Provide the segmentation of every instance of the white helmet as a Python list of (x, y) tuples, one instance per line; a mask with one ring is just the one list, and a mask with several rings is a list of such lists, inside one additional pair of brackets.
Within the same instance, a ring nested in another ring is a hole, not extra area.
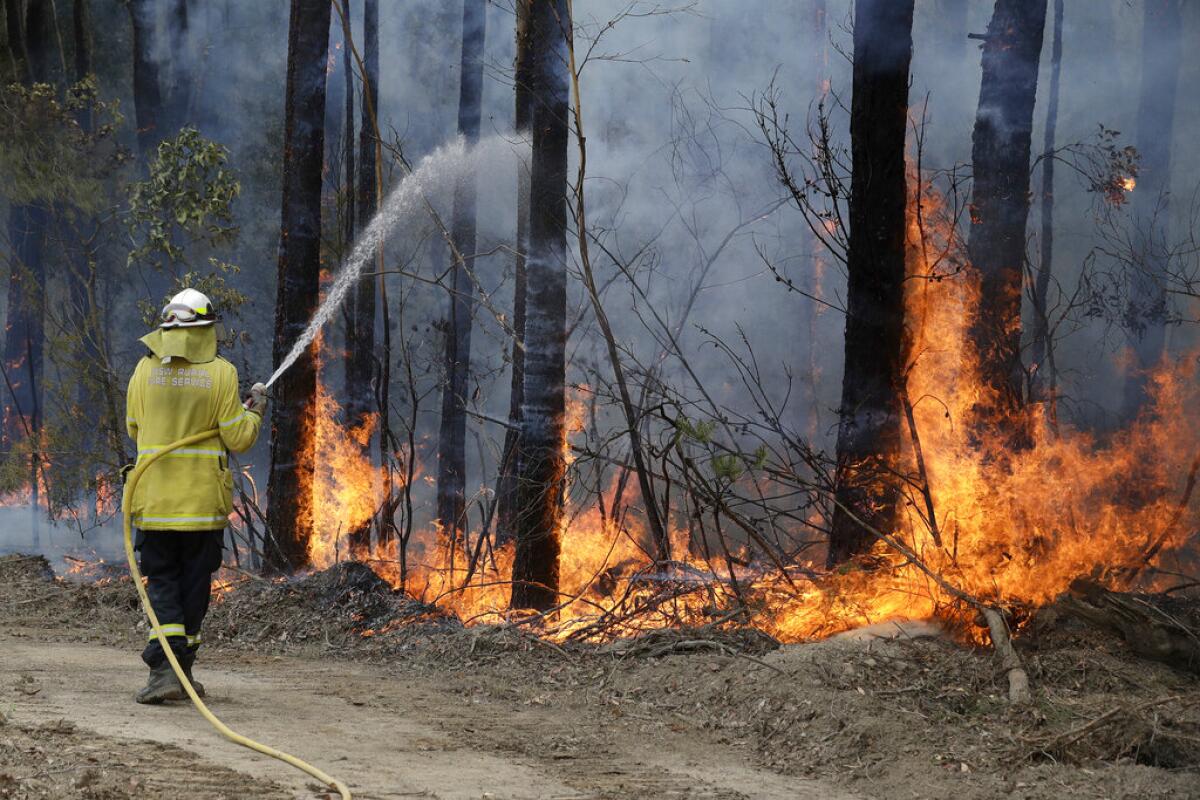
[(189, 288), (175, 295), (162, 310), (160, 327), (164, 329), (180, 327), (194, 327), (212, 325), (216, 320), (216, 313), (208, 297), (199, 291)]

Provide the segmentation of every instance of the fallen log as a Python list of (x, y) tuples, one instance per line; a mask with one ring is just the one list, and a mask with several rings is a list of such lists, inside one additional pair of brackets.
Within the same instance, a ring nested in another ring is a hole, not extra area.
[(1200, 674), (1200, 626), (1180, 610), (1149, 596), (1112, 591), (1090, 580), (1076, 578), (1058, 604), (1064, 612), (1084, 622), (1117, 633), (1140, 657), (1165, 663), (1182, 670)]

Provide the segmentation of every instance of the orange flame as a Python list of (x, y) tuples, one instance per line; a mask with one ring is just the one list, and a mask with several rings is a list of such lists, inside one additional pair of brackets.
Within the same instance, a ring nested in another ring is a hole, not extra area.
[[(961, 250), (952, 218), (938, 194), (915, 178), (910, 212), (906, 309), (911, 364), (907, 388), (924, 454), (940, 545), (925, 514), (911, 450), (903, 452), (895, 469), (911, 476), (901, 520), (890, 534), (905, 543), (945, 580), (990, 603), (1038, 606), (1057, 596), (1075, 577), (1114, 573), (1115, 568), (1134, 566), (1159, 539), (1165, 552), (1182, 545), (1185, 531), (1195, 529), (1175, 494), (1194, 455), (1200, 389), (1195, 358), (1153, 376), (1151, 407), (1126, 430), (1103, 441), (1086, 432), (1053, 428), (1046, 404), (1028, 406), (1032, 444), (1014, 452), (1002, 436), (978, 442), (969, 435), (975, 407), (992, 399), (967, 334), (980, 302), (978, 279), (971, 270), (946, 267)], [(749, 595), (755, 610), (749, 621), (787, 642), (819, 637), (864, 624), (946, 614), (954, 600), (929, 577), (881, 544), (871, 554), (880, 569), (855, 569), (813, 580), (756, 567), (746, 553), (737, 553), (713, 566), (684, 528), (669, 531), (677, 563), (664, 572), (647, 552), (648, 537), (640, 517), (618, 498), (619, 475), (600, 497), (567, 506), (561, 531), (560, 606), (550, 636), (564, 637), (588, 623), (636, 610), (635, 620), (608, 628), (613, 636), (680, 621), (702, 622), (723, 614)], [(370, 519), (378, 504), (381, 472), (363, 452), (376, 420), (350, 431), (336, 423), (340, 411), (329, 390), (321, 386), (312, 437), (316, 471), (311, 501), (317, 532), (310, 549), (316, 566), (327, 566), (348, 553), (340, 537)], [(513, 547), (481, 548), (474, 530), (454, 553), (440, 543), (436, 529), (418, 530), (409, 552), (408, 592), (458, 614), (467, 624), (507, 617)], [(568, 432), (582, 432), (587, 417), (586, 386), (579, 386), (568, 400)], [(394, 585), (400, 585), (394, 541), (373, 554), (375, 570)], [(695, 591), (663, 593), (667, 584), (696, 587)]]

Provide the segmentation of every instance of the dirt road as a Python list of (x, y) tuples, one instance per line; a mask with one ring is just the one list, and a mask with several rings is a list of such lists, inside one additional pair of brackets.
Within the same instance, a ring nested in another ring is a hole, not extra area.
[[(224, 656), (204, 662), (196, 671), (207, 687), (213, 711), (236, 730), (307, 759), (346, 781), (360, 798), (422, 797), (461, 800), (484, 798), (702, 798), (772, 800), (836, 800), (853, 797), (824, 783), (782, 776), (750, 767), (740, 754), (689, 733), (638, 735), (637, 720), (621, 719), (606, 726), (527, 701), (510, 703), (467, 690), (459, 682), (423, 676), (396, 676), (371, 666), (324, 659)], [(0, 705), (15, 725), (48, 725), (66, 719), (97, 750), (139, 754), (127, 768), (144, 781), (187, 787), (186, 797), (325, 797), (302, 773), (224, 741), (187, 703), (141, 708), (130, 699), (145, 674), (135, 652), (103, 646), (40, 641), (0, 634)]]

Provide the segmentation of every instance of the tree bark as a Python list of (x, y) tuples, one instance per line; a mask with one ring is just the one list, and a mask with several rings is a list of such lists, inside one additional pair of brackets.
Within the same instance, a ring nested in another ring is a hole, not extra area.
[(153, 51), (156, 34), (154, 0), (130, 0), (129, 9), (132, 27), (133, 69), (133, 94), (138, 147), (143, 158), (149, 157), (153, 150), (162, 139), (164, 126), (162, 96), (159, 77), (159, 67)]
[(892, 531), (899, 494), (893, 472), (901, 440), (901, 406), (897, 387), (903, 379), (903, 348), (906, 206), (905, 140), (908, 116), (908, 87), (912, 48), (913, 0), (861, 0), (856, 4), (851, 129), (851, 182), (845, 361), (837, 443), (836, 504), (832, 523), (828, 559), (831, 566), (870, 548), (874, 538), (854, 517), (881, 531)]
[(983, 43), (981, 88), (973, 138), (973, 191), (970, 209), (969, 256), (982, 284), (978, 314), (971, 327), (971, 339), (977, 351), (986, 394), (979, 402), (977, 424), (982, 428), (1007, 428), (1013, 445), (1021, 443), (1026, 437), (1021, 425), (1013, 426), (1014, 413), (1023, 407), (1024, 372), (1021, 356), (1021, 310), (1027, 223), (1030, 201), (1030, 161), (1033, 115), (1047, 4), (1046, 0), (997, 0)]
[(566, 250), (567, 126), (568, 90), (566, 47), (572, 24), (564, 0), (543, 0), (532, 5), (530, 56), (532, 60), (532, 153), (530, 187), (530, 220), (527, 265), (524, 394), (521, 411), (521, 443), (518, 468), (516, 540), (511, 603), (514, 608), (549, 609), (557, 600), (560, 549), (559, 530), (566, 465), (563, 452), (565, 441)]
[[(515, 338), (511, 350), (510, 425), (506, 432), (499, 473), (497, 499), (496, 544), (502, 544), (514, 539), (517, 502), (517, 466), (519, 459), (521, 410), (523, 401), (525, 354), (523, 347), (525, 331), (527, 278), (526, 264), (529, 217), (530, 176), (527, 164), (518, 164), (514, 274), (513, 329)], [(531, 21), (532, 0), (516, 0), (516, 54), (514, 74), (515, 92), (514, 128), (518, 139), (528, 140), (531, 133), (532, 92)]]
[(1166, 274), (1169, 267), (1169, 202), (1171, 163), (1171, 146), (1181, 58), (1181, 0), (1145, 0), (1142, 52), (1142, 73), (1138, 117), (1137, 146), (1140, 157), (1137, 184), (1133, 194), (1135, 266), (1131, 280), (1129, 319), (1133, 321), (1133, 367), (1126, 381), (1123, 412), (1126, 418), (1134, 417), (1147, 400), (1148, 375), (1160, 364), (1164, 353), (1167, 306)]
[[(46, 276), (45, 251), (48, 227), (51, 223), (51, 209), (44, 203), (15, 204), (9, 209), (8, 234), (12, 249), (8, 290), (8, 322), (4, 345), (5, 379), (10, 396), (4, 419), (4, 442), (6, 449), (28, 440), (30, 449), (29, 475), (31, 497), (33, 544), (39, 546), (39, 475), (41, 471), (40, 445), (43, 414), (43, 370), (45, 331), (44, 321)], [(26, 60), (29, 82), (51, 83), (53, 65), (62, 61), (54, 29), (53, 8), (46, 0), (34, 0), (26, 4), (14, 0), (7, 21), (10, 29), (18, 32), (13, 44)]]
[(24, 13), (25, 5), (24, 0), (4, 0), (4, 5), (8, 46), (15, 73), (14, 77), (18, 82), (27, 83), (32, 81), (26, 42)]
[[(80, 341), (74, 357), (84, 363), (100, 365), (105, 363), (103, 342), (104, 331), (99, 310), (95, 304), (97, 276), (95, 266), (98, 258), (95, 242), (99, 229), (99, 221), (93, 216), (85, 216), (77, 209), (63, 209), (61, 225), (61, 239), (67, 262), (66, 278), (69, 300), (68, 320)], [(74, 54), (74, 82), (81, 82), (92, 74), (92, 24), (88, 0), (74, 0), (72, 19)], [(106, 397), (112, 392), (111, 380), (106, 371), (97, 369), (92, 376), (78, 382), (76, 397), (80, 408), (96, 411), (107, 408)], [(93, 452), (105, 430), (100, 427), (86, 426), (80, 429), (82, 451)], [(124, 456), (124, 425), (118, 426), (115, 418), (106, 414), (107, 431), (118, 431), (120, 436), (108, 434), (119, 449), (114, 448), (114, 455)], [(92, 133), (93, 121), (89, 105), (77, 110), (76, 118), (81, 130)]]
[(1046, 361), (1051, 342), (1049, 342), (1047, 297), (1053, 272), (1053, 229), (1055, 146), (1060, 88), (1064, 4), (1064, 0), (1054, 0), (1054, 29), (1048, 106), (1042, 157), (1041, 248), (1041, 254), (1032, 299), (1034, 315), (1030, 362), (1037, 386), (1054, 385), (1053, 360)]
[[(444, 377), (439, 438), (437, 498), (438, 516), (443, 542), (455, 552), (462, 541), (466, 528), (465, 478), (466, 474), (465, 437), (473, 320), (476, 302), (474, 282), (466, 272), (474, 267), (461, 260), (474, 254), (476, 246), (476, 174), (472, 171), (460, 177), (455, 187), (451, 234), (458, 256), (450, 272), (449, 311), (445, 334)], [(483, 61), (486, 32), (486, 0), (463, 0), (461, 67), (458, 130), (469, 151), (479, 140), (481, 114)]]
[[(366, 423), (376, 407), (374, 392), (376, 380), (375, 328), (376, 320), (376, 281), (384, 281), (384, 276), (361, 278), (350, 298), (347, 335), (349, 353), (346, 362), (346, 415), (349, 426), (359, 427)], [(360, 117), (357, 189), (355, 212), (360, 228), (369, 224), (376, 211), (377, 169), (374, 113), (378, 105), (379, 53), (378, 24), (378, 0), (363, 0), (363, 67), (365, 83)], [(361, 556), (370, 550), (370, 526), (366, 523), (360, 530), (350, 532), (349, 540), (353, 552)], [(386, 426), (381, 418), (379, 423), (381, 455), (387, 446), (383, 432)], [(363, 458), (370, 458), (370, 443), (364, 447)]]
[[(282, 211), (273, 348), (274, 364), (280, 364), (304, 329), (318, 304), (321, 224), (321, 191), (324, 146), (325, 74), (331, 12), (329, 0), (291, 0), (283, 159)], [(303, 458), (304, 436), (315, 409), (316, 381), (314, 344), (275, 384), (276, 407), (272, 415), (271, 461), (268, 488), (268, 525), (278, 544), (278, 552), (270, 552), (273, 570), (289, 571), (304, 567), (309, 561), (308, 546), (313, 530), (312, 503), (302, 501), (301, 492), (311, 493), (313, 477), (311, 459)]]

